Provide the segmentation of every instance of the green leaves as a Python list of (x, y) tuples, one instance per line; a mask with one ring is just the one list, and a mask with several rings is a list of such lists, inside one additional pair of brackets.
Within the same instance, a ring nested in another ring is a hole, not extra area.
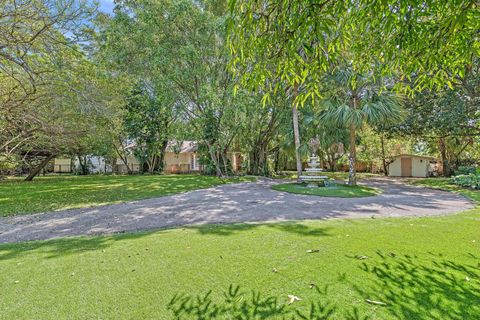
[[(480, 11), (476, 2), (471, 0), (422, 2), (418, 1), (399, 2), (394, 0), (376, 1), (326, 1), (322, 2), (283, 0), (236, 0), (229, 3), (231, 21), (228, 40), (232, 59), (231, 67), (241, 78), (243, 83), (253, 88), (267, 89), (264, 82), (258, 81), (258, 75), (269, 76), (270, 81), (280, 80), (289, 86), (313, 83), (321, 85), (321, 75), (346, 52), (351, 55), (354, 68), (362, 73), (367, 72), (375, 60), (382, 60), (381, 74), (387, 75), (397, 72), (403, 75), (417, 74), (416, 82), (407, 85), (409, 90), (437, 89), (452, 84), (456, 76), (462, 76), (462, 69), (471, 62), (473, 57), (479, 57), (480, 47), (477, 33), (480, 28)], [(300, 95), (307, 95), (311, 98), (318, 94), (312, 85), (306, 85)]]

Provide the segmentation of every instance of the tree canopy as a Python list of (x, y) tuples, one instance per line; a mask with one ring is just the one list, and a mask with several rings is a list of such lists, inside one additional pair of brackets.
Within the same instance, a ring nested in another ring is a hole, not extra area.
[[(478, 1), (355, 0), (351, 1), (311, 0), (117, 0), (110, 14), (100, 13), (91, 0), (41, 0), (23, 1), (3, 0), (0, 18), (0, 173), (36, 173), (54, 157), (71, 157), (83, 161), (93, 155), (107, 157), (112, 167), (119, 161), (128, 165), (129, 160), (139, 161), (142, 172), (161, 172), (169, 142), (197, 141), (198, 157), (205, 173), (223, 176), (233, 173), (232, 154), (241, 155), (242, 170), (247, 173), (265, 175), (295, 169), (300, 177), (307, 154), (319, 153), (322, 168), (351, 168), (350, 183), (355, 184), (355, 170), (359, 162), (373, 171), (380, 169), (386, 172), (393, 156), (401, 152), (427, 153), (441, 157), (447, 176), (461, 165), (479, 162), (479, 42), (480, 18)], [(308, 141), (318, 141), (314, 151)], [(80, 173), (89, 173), (85, 165)]]
[(468, 0), (450, 1), (438, 1), (358, 0), (354, 1), (266, 0), (230, 0), (229, 45), (232, 55), (231, 65), (246, 86), (271, 89), (266, 91), (267, 96), (276, 89), (274, 80), (280, 79), (292, 86), (299, 84), (305, 86), (298, 97), (302, 101), (319, 94), (318, 89), (322, 74), (327, 71), (330, 65), (336, 63), (346, 49), (357, 58), (351, 60), (354, 70), (369, 71), (372, 63), (379, 60), (382, 64), (381, 75), (397, 74), (402, 78), (409, 79), (416, 74), (415, 80), (408, 83), (398, 82), (406, 88), (418, 91), (428, 88), (451, 86), (464, 76), (474, 57), (478, 57), (480, 52), (478, 33), (480, 26), (480, 14), (477, 1)]

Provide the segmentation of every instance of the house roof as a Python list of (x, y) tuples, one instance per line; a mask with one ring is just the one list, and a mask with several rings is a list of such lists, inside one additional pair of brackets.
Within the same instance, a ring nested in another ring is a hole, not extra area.
[[(184, 141), (170, 140), (167, 145), (166, 152), (183, 153), (196, 152), (198, 149), (198, 145), (196, 141)], [(127, 144), (126, 149), (134, 149), (137, 147), (137, 143), (135, 141), (131, 141), (131, 142)]]
[(425, 159), (432, 160), (439, 160), (438, 158), (431, 156), (420, 155), (410, 154), (401, 154), (394, 156), (394, 158), (405, 157), (412, 157)]
[(192, 152), (196, 152), (198, 149), (198, 145), (196, 141), (169, 141), (167, 147), (166, 152), (187, 153)]

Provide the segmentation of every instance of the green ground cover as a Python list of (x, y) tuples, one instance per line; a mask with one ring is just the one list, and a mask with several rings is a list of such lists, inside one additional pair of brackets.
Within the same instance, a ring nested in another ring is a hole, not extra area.
[(291, 193), (329, 197), (351, 198), (356, 197), (365, 197), (377, 195), (380, 191), (377, 189), (360, 185), (356, 186), (352, 186), (341, 184), (331, 184), (327, 187), (310, 188), (305, 185), (307, 184), (289, 183), (284, 184), (280, 184), (272, 186), (272, 189)]
[(194, 175), (144, 175), (124, 176), (93, 175), (89, 176), (55, 176), (39, 177), (30, 183), (19, 179), (10, 179), (0, 182), (0, 216), (4, 216), (76, 208), (88, 207), (156, 197), (215, 186), (220, 184), (254, 180), (254, 177), (239, 177), (223, 179), (214, 176)]
[[(476, 210), (468, 213), (434, 218), (342, 220), (260, 225), (248, 224), (206, 226), (104, 237), (82, 238), (35, 242), (0, 246), (0, 311), (3, 319), (282, 319), (359, 319), (475, 319), (480, 313), (480, 267), (478, 263), (480, 256), (480, 212)], [(288, 295), (294, 295), (303, 300), (288, 305)], [(369, 304), (366, 299), (382, 302), (387, 305)], [(310, 254), (306, 250), (320, 250)]]
[[(327, 176), (332, 179), (339, 180), (344, 180), (348, 179), (349, 172), (337, 172), (324, 171), (323, 170), (322, 175)], [(281, 173), (274, 176), (275, 179), (296, 179), (297, 175), (295, 171), (282, 171)], [(357, 179), (361, 179), (377, 177), (383, 176), (378, 174), (358, 172), (357, 175)]]
[[(15, 319), (251, 319), (476, 319), (480, 313), (480, 209), (475, 209), (461, 214), (437, 217), (309, 221), (269, 224), (212, 225), (101, 237), (78, 238), (0, 245), (0, 318)], [(302, 299), (289, 305), (289, 294)], [(480, 193), (476, 191), (472, 196), (480, 199)]]
[(471, 199), (478, 205), (480, 205), (480, 192), (477, 190), (461, 187), (457, 185), (452, 184), (450, 178), (428, 178), (424, 179), (411, 179), (407, 181), (414, 185), (431, 188), (454, 192), (459, 193)]

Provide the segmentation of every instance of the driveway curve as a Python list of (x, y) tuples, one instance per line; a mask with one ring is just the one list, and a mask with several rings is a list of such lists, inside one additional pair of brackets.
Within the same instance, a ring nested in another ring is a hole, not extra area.
[(265, 222), (295, 220), (335, 218), (406, 217), (440, 215), (454, 213), (473, 208), (473, 204), (463, 196), (447, 192), (408, 185), (398, 180), (381, 179), (363, 180), (364, 184), (382, 189), (383, 193), (377, 196), (362, 198), (333, 198), (293, 194), (272, 190), (271, 185), (283, 182), (266, 179), (251, 183), (229, 184), (175, 195), (91, 208), (70, 210), (31, 215), (0, 218), (0, 243), (47, 239), (72, 236), (106, 234), (188, 225), (214, 223)]

